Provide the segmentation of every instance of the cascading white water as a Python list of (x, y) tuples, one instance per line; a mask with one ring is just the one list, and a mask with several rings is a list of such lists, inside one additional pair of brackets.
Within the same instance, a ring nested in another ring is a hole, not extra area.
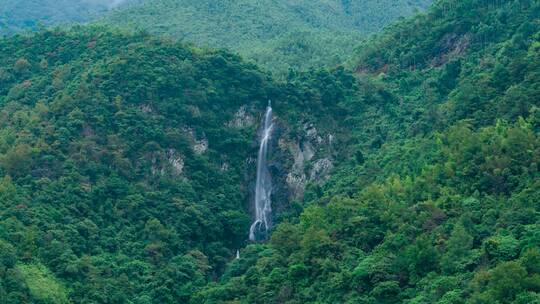
[(271, 225), (271, 197), (272, 187), (271, 176), (267, 165), (268, 149), (274, 125), (273, 122), (271, 103), (266, 110), (263, 124), (263, 128), (261, 133), (260, 146), (258, 154), (257, 167), (257, 173), (255, 191), (254, 210), (255, 208), (255, 218), (253, 223), (250, 228), (249, 237), (250, 241), (256, 241), (258, 236), (262, 231), (266, 234)]

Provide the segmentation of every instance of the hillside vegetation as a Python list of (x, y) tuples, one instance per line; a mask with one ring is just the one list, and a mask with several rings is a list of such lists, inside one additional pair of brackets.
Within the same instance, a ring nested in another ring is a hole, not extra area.
[(195, 296), (193, 303), (434, 303), (442, 304), (540, 303), (540, 108), (540, 4), (527, 1), (503, 1), (495, 3), (471, 0), (467, 1), (440, 1), (426, 14), (399, 23), (362, 44), (351, 63), (359, 80), (357, 95), (340, 106), (348, 111), (346, 123), (351, 129), (354, 149), (350, 156), (324, 187), (314, 187), (306, 194), (305, 209), (298, 219), (277, 226), (268, 244), (248, 246), (242, 253), (242, 257), (230, 264), (220, 282), (211, 284)]
[(249, 168), (246, 159), (256, 154), (255, 137), (257, 125), (239, 121), (236, 113), (245, 105), (250, 115), (258, 115), (271, 99), (276, 105), (276, 111), (292, 121), (301, 120), (299, 110), (303, 104), (309, 103), (314, 112), (324, 112), (321, 95), (316, 89), (306, 90), (292, 84), (277, 84), (255, 67), (226, 52), (206, 52), (141, 34), (129, 35), (94, 27), (74, 29), (68, 32), (44, 31), (29, 37), (17, 36), (0, 40), (0, 212), (0, 303), (64, 303), (63, 298), (75, 303), (180, 303), (188, 301), (193, 292), (221, 273), (225, 264), (245, 242), (250, 223), (245, 175)]
[[(145, 33), (130, 34), (103, 27), (77, 27), (69, 31), (45, 30), (30, 36), (17, 35), (0, 40), (0, 303), (122, 303), (265, 304), (269, 303), (452, 304), (539, 304), (540, 296), (540, 4), (536, 1), (439, 0), (425, 13), (398, 22), (364, 41), (347, 34), (350, 59), (343, 66), (291, 70), (278, 81), (254, 65), (225, 50), (203, 50)], [(202, 35), (219, 45), (257, 50), (256, 43), (241, 41), (252, 34), (270, 40), (286, 34), (287, 28), (264, 27), (262, 15), (286, 16), (295, 12), (293, 3), (276, 1), (264, 7), (241, 2), (186, 2), (182, 15), (196, 17), (187, 25), (174, 1), (138, 2), (110, 17), (119, 24), (134, 21), (150, 31), (194, 40)], [(247, 243), (258, 125), (269, 99), (275, 108), (276, 130), (271, 146), (274, 225), (267, 242)], [(356, 9), (349, 1), (298, 2), (307, 8), (293, 18), (300, 29), (337, 30), (350, 21), (333, 22), (328, 16)], [(208, 23), (198, 13), (205, 11), (226, 20), (246, 22), (254, 32), (244, 32), (231, 23)], [(302, 196), (287, 195), (283, 180), (305, 182)], [(306, 180), (315, 171), (318, 156), (330, 163), (327, 176)], [(365, 1), (392, 13), (391, 3)], [(297, 56), (301, 63), (316, 58)]]
[(21, 31), (34, 30), (41, 26), (51, 26), (81, 22), (85, 22), (93, 19), (104, 13), (112, 6), (120, 3), (122, 1), (106, 0), (9, 0), (2, 0), (0, 7), (0, 35), (4, 35), (13, 34)]
[(183, 0), (76, 0), (72, 1), (30, 0), (23, 1), (5, 0), (0, 9), (0, 35), (8, 35), (25, 31), (33, 31), (40, 27), (67, 26), (82, 22), (98, 22), (131, 30), (143, 30), (151, 33), (170, 36), (191, 43), (212, 48), (227, 48), (255, 61), (269, 70), (283, 74), (290, 68), (305, 69), (312, 67), (333, 66), (340, 64), (348, 57), (359, 40), (369, 34), (379, 31), (386, 25), (403, 16), (410, 16), (417, 10), (424, 10), (432, 0), (343, 1), (339, 0), (322, 1), (248, 0), (237, 1)]
[(361, 37), (380, 30), (384, 26), (402, 16), (408, 16), (418, 9), (424, 9), (432, 2), (428, 0), (340, 1), (342, 0), (316, 1), (303, 0), (299, 1), (273, 0), (254, 1), (250, 0), (233, 1), (189, 0), (139, 0), (131, 2), (129, 6), (113, 12), (106, 18), (105, 22), (129, 28), (143, 29), (152, 33), (165, 34), (201, 45), (220, 48), (229, 48), (273, 71), (286, 72), (288, 68), (298, 68), (303, 69), (315, 66), (339, 64), (351, 51)]

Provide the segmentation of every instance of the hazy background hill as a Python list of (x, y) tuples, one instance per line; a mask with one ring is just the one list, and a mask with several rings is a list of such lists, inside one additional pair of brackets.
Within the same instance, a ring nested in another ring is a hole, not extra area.
[(425, 9), (432, 0), (363, 1), (347, 0), (301, 1), (271, 0), (254, 1), (250, 0), (231, 1), (189, 0), (135, 0), (128, 6), (113, 12), (106, 17), (106, 21), (116, 25), (144, 29), (154, 33), (171, 35), (196, 44), (220, 48), (230, 48), (274, 71), (285, 71), (289, 68), (305, 68), (313, 66), (338, 64), (350, 53), (361, 37), (379, 30), (384, 26), (402, 16), (409, 16), (419, 9)]
[(0, 35), (16, 33), (22, 30), (35, 30), (39, 25), (46, 26), (83, 22), (94, 19), (107, 11), (125, 1), (126, 0), (21, 0), (2, 0), (0, 4)]
[(366, 35), (380, 30), (386, 25), (401, 17), (412, 15), (415, 11), (425, 9), (433, 0), (399, 0), (395, 1), (353, 0), (324, 0), (312, 1), (264, 0), (260, 1), (246, 0), (235, 1), (183, 0), (28, 0), (21, 1), (5, 0), (0, 9), (0, 34), (11, 34), (26, 30), (35, 30), (39, 25), (48, 26), (63, 25), (100, 20), (103, 24), (111, 24), (132, 30), (144, 30), (157, 34), (167, 35), (202, 46), (208, 46), (214, 48), (229, 48), (273, 71), (285, 72), (290, 68), (305, 69), (309, 67), (324, 65), (328, 66), (340, 64), (351, 52), (360, 39)]

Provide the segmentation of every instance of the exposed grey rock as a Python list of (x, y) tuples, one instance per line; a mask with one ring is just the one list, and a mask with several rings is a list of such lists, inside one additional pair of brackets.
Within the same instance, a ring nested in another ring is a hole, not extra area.
[(242, 106), (235, 114), (233, 119), (226, 124), (230, 127), (241, 128), (249, 127), (255, 124), (255, 120), (253, 116), (248, 113), (246, 106)]
[(302, 166), (305, 161), (310, 161), (315, 155), (314, 147), (309, 142), (305, 142), (301, 144), (300, 152), (301, 151), (303, 158)]
[(165, 168), (163, 168), (159, 159), (159, 157), (158, 153), (154, 153), (154, 154), (151, 159), (151, 174), (154, 176), (160, 175), (164, 175), (165, 173)]
[(436, 66), (440, 66), (447, 62), (453, 58), (461, 56), (469, 47), (472, 39), (470, 34), (460, 35), (453, 33), (449, 33), (444, 35), (440, 41), (438, 47), (439, 51), (439, 55), (434, 57), (432, 60), (431, 65)]
[(314, 144), (320, 144), (324, 141), (323, 140), (321, 136), (319, 136), (318, 132), (314, 125), (311, 123), (305, 123), (303, 127), (305, 135), (308, 140), (309, 141)]
[(148, 104), (143, 104), (138, 108), (144, 113), (152, 113), (153, 111), (152, 107)]
[(301, 199), (304, 193), (306, 181), (306, 176), (304, 170), (304, 163), (307, 155), (309, 159), (313, 155), (309, 152), (305, 154), (298, 143), (295, 143), (291, 148), (294, 159), (294, 162), (290, 172), (287, 175), (286, 179), (287, 185), (291, 192), (292, 197), (296, 199)]
[(208, 146), (209, 144), (207, 139), (205, 138), (204, 138), (200, 140), (195, 140), (195, 145), (193, 146), (193, 150), (195, 154), (200, 155), (204, 153), (208, 150)]
[(182, 156), (174, 149), (169, 149), (167, 152), (167, 157), (168, 161), (171, 166), (172, 170), (172, 174), (179, 175), (183, 173), (184, 165), (184, 160)]
[(195, 143), (192, 147), (193, 150), (195, 154), (199, 155), (203, 154), (208, 150), (209, 144), (208, 140), (204, 137), (204, 133), (202, 139), (197, 139), (197, 138), (193, 129), (189, 127), (184, 126), (183, 128), (182, 126), (182, 130), (188, 134)]
[(328, 158), (323, 158), (315, 162), (315, 163), (310, 173), (310, 180), (315, 182), (320, 183), (326, 180), (326, 179), (333, 168), (333, 164), (331, 160)]
[(151, 172), (153, 176), (169, 174), (176, 176), (181, 175), (184, 171), (184, 158), (179, 152), (174, 149), (168, 149), (165, 153), (161, 152), (153, 152), (151, 156)]
[(305, 191), (306, 179), (306, 175), (302, 173), (303, 174), (299, 174), (296, 172), (289, 172), (287, 175), (286, 179), (287, 185), (291, 193), (292, 198), (299, 200), (303, 199), (304, 191)]

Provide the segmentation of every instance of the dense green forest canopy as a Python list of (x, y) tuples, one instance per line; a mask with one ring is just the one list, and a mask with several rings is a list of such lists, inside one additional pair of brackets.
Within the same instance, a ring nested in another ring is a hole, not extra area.
[[(312, 116), (320, 120), (331, 107), (326, 87), (303, 87), (303, 81), (275, 82), (256, 67), (225, 51), (205, 51), (143, 34), (127, 34), (100, 27), (78, 27), (69, 31), (45, 30), (31, 36), (15, 36), (0, 40), (0, 262), (0, 303), (127, 303), (185, 303), (194, 292), (222, 273), (225, 265), (246, 242), (250, 219), (246, 204), (249, 191), (245, 182), (245, 175), (249, 168), (247, 159), (256, 154), (255, 137), (257, 125), (238, 121), (237, 112), (245, 106), (257, 116), (272, 99), (278, 113), (291, 128), (305, 117)], [(339, 87), (338, 93), (352, 83), (352, 77), (342, 70), (335, 73), (321, 73), (321, 83)]]
[(219, 282), (211, 284), (194, 297), (193, 303), (425, 303), (451, 304), (510, 303), (516, 304), (540, 303), (540, 49), (540, 7), (537, 1), (439, 1), (425, 14), (396, 24), (361, 44), (350, 64), (358, 79), (358, 91), (339, 106), (347, 112), (345, 120), (351, 131), (351, 155), (323, 187), (314, 186), (306, 196), (305, 209), (298, 219), (277, 226), (268, 244), (247, 246), (241, 257), (230, 264)]
[(119, 4), (124, 1), (112, 0), (14, 0), (2, 0), (0, 4), (0, 35), (12, 34), (24, 30), (35, 30), (40, 26), (49, 26), (88, 21), (98, 17), (109, 9)]
[(310, 67), (339, 65), (351, 53), (358, 40), (367, 34), (379, 31), (386, 25), (403, 16), (409, 16), (418, 10), (424, 10), (432, 0), (386, 0), (382, 1), (366, 0), (297, 1), (275, 0), (254, 1), (250, 0), (235, 1), (183, 0), (29, 0), (22, 1), (4, 0), (0, 10), (0, 35), (11, 34), (26, 30), (34, 30), (41, 26), (69, 25), (78, 22), (89, 22), (98, 20), (127, 29), (146, 30), (152, 33), (164, 34), (203, 46), (209, 46), (213, 48), (229, 48), (275, 72), (284, 73), (290, 68), (306, 69)]
[(305, 68), (324, 65), (338, 65), (350, 53), (361, 37), (380, 30), (386, 25), (402, 16), (409, 16), (417, 10), (423, 10), (430, 4), (431, 0), (328, 0), (324, 1), (302, 0), (297, 1), (279, 0), (265, 0), (261, 1), (245, 0), (227, 0), (223, 1), (203, 0), (137, 0), (120, 10), (115, 11), (105, 18), (106, 22), (130, 28), (143, 29), (153, 33), (166, 34), (199, 44), (214, 47), (232, 49), (273, 71), (285, 71), (289, 68)]
[[(290, 71), (280, 82), (230, 52), (202, 50), (143, 33), (130, 34), (99, 27), (80, 27), (67, 31), (55, 30), (0, 39), (0, 303), (227, 303), (493, 304), (539, 304), (540, 294), (540, 4), (536, 1), (438, 0), (426, 13), (401, 21), (365, 41), (348, 35), (356, 48), (345, 67)], [(341, 141), (334, 156), (336, 167), (327, 182), (309, 184), (302, 201), (291, 202), (295, 209), (282, 216), (267, 243), (245, 244), (250, 223), (247, 172), (253, 169), (249, 161), (257, 152), (257, 124), (235, 124), (238, 110), (246, 105), (259, 114), (271, 99), (281, 126), (292, 137), (301, 132), (304, 119), (332, 128)], [(147, 14), (150, 31), (180, 35), (161, 12), (178, 13), (177, 7), (163, 0), (150, 7), (143, 2), (113, 16), (121, 21), (128, 13)], [(242, 5), (243, 17), (278, 13), (286, 14), (291, 2), (276, 1), (266, 9)], [(197, 5), (227, 15), (234, 2), (187, 4), (187, 15), (195, 14)], [(297, 22), (318, 27), (342, 26), (323, 16), (304, 14)], [(298, 2), (309, 6), (325, 5), (327, 15), (336, 7), (355, 9), (348, 1)], [(220, 33), (223, 46), (245, 35), (233, 26)], [(203, 28), (200, 34), (217, 35), (211, 28)], [(151, 19), (157, 26), (163, 17), (163, 28), (150, 28)], [(392, 5), (377, 2), (390, 13)], [(272, 35), (272, 27), (259, 33)]]
[[(171, 303), (185, 300), (196, 286), (203, 285), (211, 273), (217, 273), (242, 241), (250, 219), (243, 210), (242, 166), (248, 150), (251, 131), (228, 128), (223, 124), (233, 116), (235, 106), (248, 101), (265, 103), (271, 87), (255, 67), (241, 63), (236, 57), (223, 53), (203, 53), (144, 35), (127, 35), (109, 32), (101, 27), (70, 32), (46, 31), (30, 37), (15, 36), (0, 42), (1, 170), (1, 230), (3, 263), (0, 296), (3, 303), (63, 303), (64, 298), (77, 303), (90, 302), (121, 303), (128, 299), (141, 303), (145, 301)], [(222, 162), (239, 163), (226, 171), (219, 170)], [(194, 149), (198, 145), (205, 148), (203, 139), (208, 141), (207, 151)], [(55, 284), (60, 287), (47, 291), (48, 284)], [(17, 265), (9, 261), (16, 256)]]

